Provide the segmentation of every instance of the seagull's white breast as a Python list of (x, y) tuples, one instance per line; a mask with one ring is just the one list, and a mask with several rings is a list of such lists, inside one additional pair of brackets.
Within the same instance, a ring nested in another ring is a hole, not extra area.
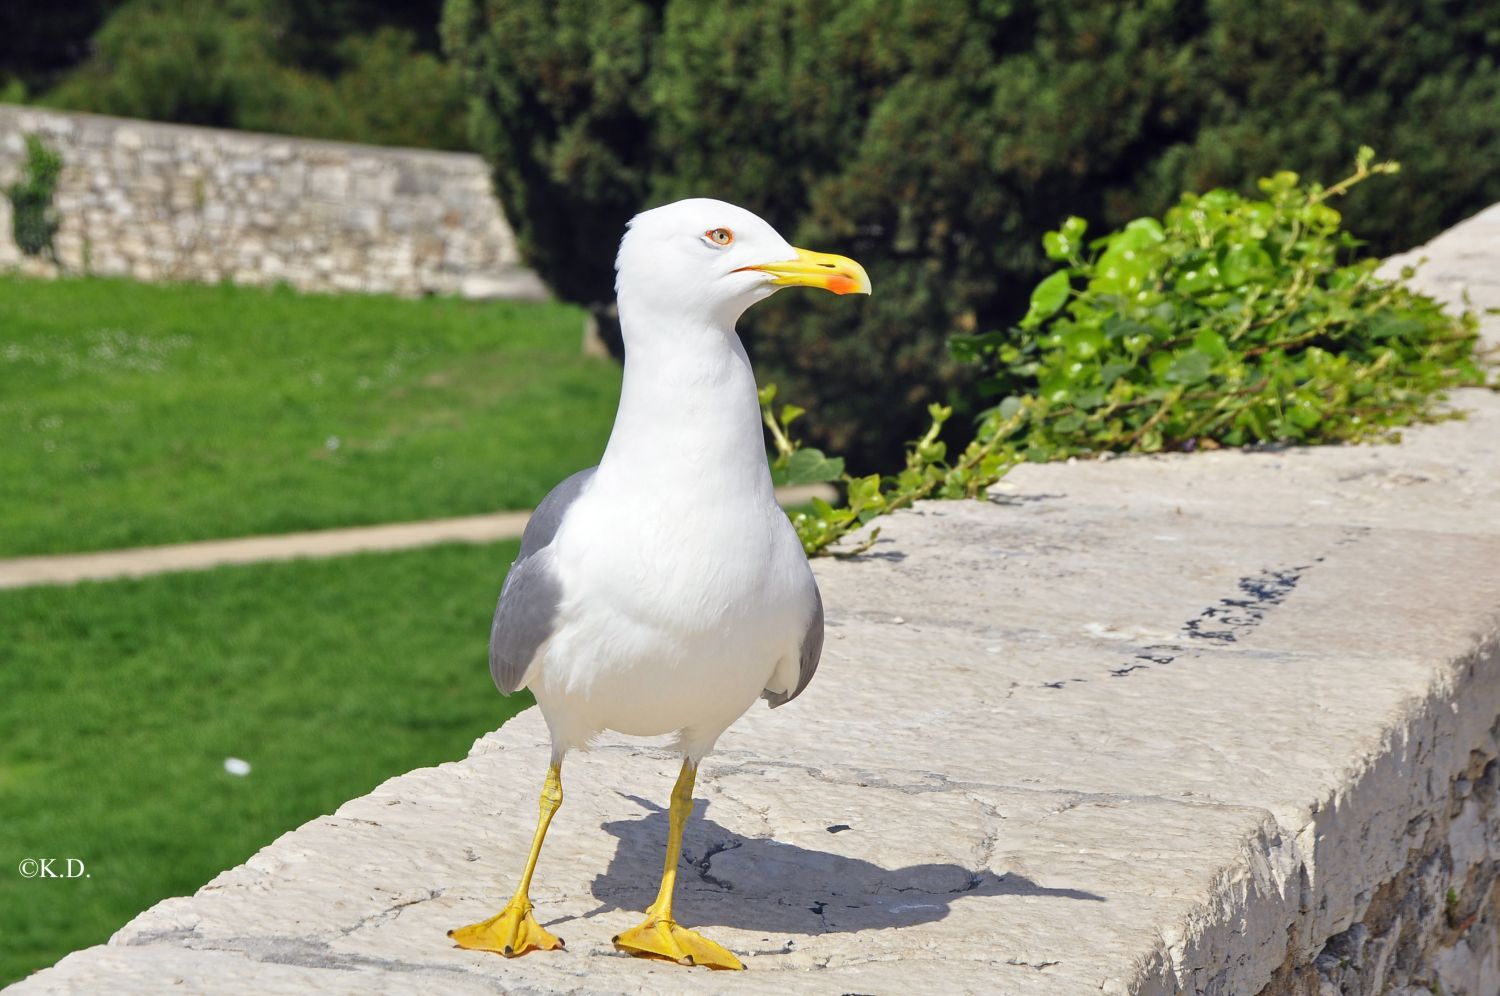
[(798, 656), (811, 611), (812, 575), (789, 522), (768, 495), (725, 495), (688, 482), (649, 491), (607, 478), (603, 466), (595, 483), (572, 507), (554, 543), (554, 561), (564, 594), (555, 634), (530, 685), (546, 712), (563, 715), (580, 728), (570, 739), (583, 738), (603, 728), (645, 737), (687, 730), (714, 738), (756, 701), (780, 663)]

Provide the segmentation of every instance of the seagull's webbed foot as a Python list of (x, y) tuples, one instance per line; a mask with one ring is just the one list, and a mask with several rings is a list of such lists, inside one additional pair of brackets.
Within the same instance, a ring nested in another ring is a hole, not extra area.
[(494, 952), (512, 958), (536, 949), (549, 950), (564, 948), (564, 942), (541, 927), (533, 917), (529, 889), (548, 826), (562, 800), (560, 761), (555, 760), (549, 769), (540, 799), (539, 820), (522, 878), (510, 902), (496, 915), (480, 922), (448, 931), (448, 935), (461, 948)]
[(551, 950), (563, 948), (565, 942), (540, 926), (533, 916), (530, 901), (513, 899), (501, 912), (486, 920), (449, 931), (448, 935), (462, 948), (495, 952), (508, 957), (516, 957), (532, 950)]
[(618, 950), (637, 956), (659, 958), (690, 966), (706, 966), (714, 969), (743, 970), (744, 964), (726, 948), (694, 931), (680, 926), (668, 916), (660, 916), (653, 907), (641, 924), (614, 937), (612, 942)]

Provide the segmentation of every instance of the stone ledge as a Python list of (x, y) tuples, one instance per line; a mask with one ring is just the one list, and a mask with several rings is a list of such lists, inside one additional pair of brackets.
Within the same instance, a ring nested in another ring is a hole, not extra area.
[[(985, 503), (929, 503), (884, 521), (882, 539), (864, 558), (816, 564), (830, 621), (823, 667), (801, 700), (774, 713), (758, 706), (727, 734), (699, 777), (699, 808), (687, 831), (678, 915), (744, 955), (750, 972), (718, 975), (616, 956), (608, 941), (653, 898), (675, 761), (659, 750), (614, 740), (568, 761), (566, 791), (533, 891), (540, 918), (568, 940), (568, 951), (509, 960), (452, 948), (443, 933), (503, 903), (523, 859), (548, 749), (535, 709), (480, 740), (466, 760), (406, 774), (283, 837), (188, 898), (165, 900), (112, 938), (18, 984), (14, 992), (365, 992), (910, 991), (1040, 993), (1458, 993), (1500, 992), (1500, 766), (1500, 396), (1471, 390), (1454, 399), (1470, 418), (1409, 431), (1402, 445), (1202, 454), (1021, 467)], [(1493, 209), (1431, 244), (1425, 280), (1500, 305), (1500, 211)]]

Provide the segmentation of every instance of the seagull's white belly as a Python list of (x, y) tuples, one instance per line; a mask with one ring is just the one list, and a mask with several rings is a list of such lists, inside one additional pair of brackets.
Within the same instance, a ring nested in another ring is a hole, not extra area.
[(649, 737), (685, 730), (684, 739), (712, 740), (754, 703), (782, 661), (796, 659), (811, 615), (813, 577), (785, 515), (771, 502), (718, 502), (708, 508), (665, 510), (656, 495), (641, 504), (591, 501), (587, 494), (572, 509), (553, 547), (564, 596), (554, 634), (528, 683), (557, 735), (578, 746), (602, 729)]

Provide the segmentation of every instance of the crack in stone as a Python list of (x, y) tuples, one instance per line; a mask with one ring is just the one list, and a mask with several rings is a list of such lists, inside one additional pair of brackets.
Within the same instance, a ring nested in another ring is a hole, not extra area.
[(1029, 826), (1036, 826), (1076, 809), (1089, 799), (1079, 797), (1066, 799), (1061, 806), (1048, 812), (1033, 824)]
[(824, 930), (829, 931), (833, 929), (827, 918), (826, 911), (830, 901), (816, 901), (808, 909), (817, 916)]
[(334, 953), (327, 941), (281, 935), (258, 937), (235, 936), (220, 941), (186, 945), (189, 949), (239, 954), (255, 962), (292, 965), (299, 967), (354, 972), (366, 970), (387, 971), (406, 973), (441, 972), (471, 975), (472, 971), (465, 966), (439, 963), (416, 963), (394, 959), (384, 959), (358, 953)]
[[(814, 766), (797, 762), (750, 757), (740, 762), (739, 771), (774, 769), (800, 771), (816, 781), (832, 785), (882, 789), (906, 795), (926, 795), (953, 791), (968, 792), (997, 791), (1035, 796), (1065, 797), (1068, 801), (1063, 809), (1054, 811), (1047, 818), (1086, 803), (1139, 803), (1168, 804), (1252, 812), (1263, 818), (1274, 815), (1262, 807), (1196, 798), (1080, 791), (1075, 789), (1053, 789), (1024, 785), (956, 780), (937, 772), (909, 772), (914, 776), (931, 780), (929, 784), (905, 784), (892, 781), (868, 769), (845, 769), (845, 777), (840, 778)], [(733, 792), (725, 792), (726, 798), (733, 798)]]
[(712, 859), (719, 854), (732, 850), (737, 849), (743, 845), (743, 841), (736, 839), (710, 845), (700, 860), (694, 861), (684, 856), (690, 866), (696, 870), (698, 876), (704, 883), (726, 892), (734, 891), (731, 884), (713, 875), (710, 870)]
[[(1328, 554), (1315, 556), (1309, 563), (1281, 569), (1266, 569), (1256, 574), (1239, 577), (1237, 585), (1242, 597), (1222, 598), (1179, 627), (1186, 637), (1220, 645), (1233, 644), (1261, 623), (1272, 609), (1288, 598), (1306, 572), (1326, 561)], [(1108, 670), (1110, 677), (1123, 678), (1136, 672), (1171, 664), (1190, 651), (1174, 643), (1142, 646), (1132, 659)], [(1370, 527), (1345, 527), (1333, 543), (1334, 547), (1346, 546), (1359, 541), (1369, 535)], [(1044, 682), (1044, 687), (1063, 689), (1064, 681)]]
[[(924, 957), (911, 953), (889, 953), (860, 957), (839, 958), (837, 967), (841, 969), (866, 965), (884, 964), (898, 961), (914, 963), (923, 962), (936, 965), (956, 962), (991, 965), (999, 967), (1025, 967), (1040, 971), (1038, 965), (1049, 967), (1062, 962), (1029, 963), (1016, 958), (1001, 960), (996, 956), (987, 952), (968, 954), (946, 949), (935, 957)], [(837, 957), (831, 955), (816, 967), (825, 968)]]
[[(1236, 585), (1245, 597), (1222, 598), (1183, 625), (1182, 630), (1189, 638), (1224, 644), (1234, 643), (1247, 632), (1260, 624), (1271, 609), (1285, 601), (1296, 587), (1305, 572), (1326, 558), (1318, 557), (1311, 563), (1287, 568), (1264, 570), (1257, 574), (1240, 577)], [(1222, 628), (1207, 629), (1208, 625)]]
[(364, 927), (393, 920), (400, 916), (401, 912), (407, 907), (439, 898), (444, 892), (445, 888), (433, 888), (426, 895), (396, 903), (384, 909), (363, 917), (353, 925), (340, 929), (341, 935), (346, 937)]

